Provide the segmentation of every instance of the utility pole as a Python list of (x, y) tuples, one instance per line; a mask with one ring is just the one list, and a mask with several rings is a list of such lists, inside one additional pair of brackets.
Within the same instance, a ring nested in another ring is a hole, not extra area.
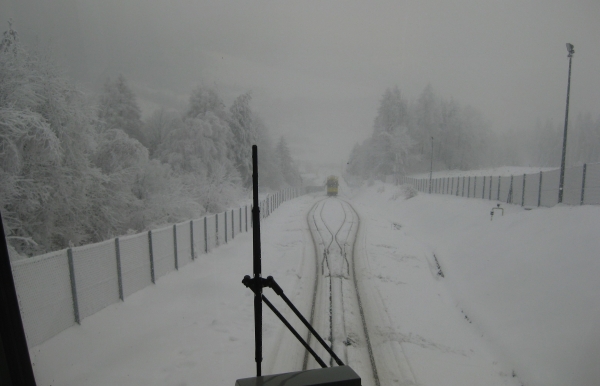
[(434, 150), (433, 143), (433, 135), (431, 138), (431, 148), (432, 146), (431, 155), (431, 163), (430, 170), (429, 189), (429, 194), (431, 194), (432, 190), (432, 178), (433, 160), (434, 153), (433, 150)]
[(563, 199), (564, 181), (565, 163), (566, 157), (567, 135), (569, 104), (570, 89), (571, 69), (572, 57), (574, 53), (574, 45), (567, 43), (566, 45), (568, 52), (569, 64), (568, 79), (568, 83), (566, 103), (565, 122), (564, 127), (564, 131), (561, 164), (560, 177), (559, 192), (558, 203), (562, 203)]

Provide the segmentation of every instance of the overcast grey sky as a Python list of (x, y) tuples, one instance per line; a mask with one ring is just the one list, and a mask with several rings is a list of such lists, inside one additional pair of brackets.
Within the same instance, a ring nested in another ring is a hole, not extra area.
[(600, 0), (544, 0), (532, 1), (498, 0), (313, 1), (85, 0), (0, 0), (0, 15), (13, 17), (18, 31), (29, 40), (34, 36), (43, 43), (50, 41), (55, 51), (79, 78), (91, 79), (90, 85), (102, 83), (105, 77), (123, 73), (133, 86), (147, 114), (158, 104), (185, 104), (191, 90), (199, 84), (214, 86), (228, 102), (241, 93), (252, 89), (254, 97), (253, 105), (275, 135), (285, 134), (297, 158), (322, 162), (344, 163), (354, 144), (370, 135), (379, 100), (386, 88), (398, 85), (405, 96), (414, 100), (429, 82), (437, 94), (479, 108), (495, 130), (524, 130), (533, 126), (537, 119), (551, 118), (558, 123), (564, 119), (568, 64), (566, 42), (575, 44), (571, 96), (571, 115), (588, 110), (595, 118), (600, 112)]

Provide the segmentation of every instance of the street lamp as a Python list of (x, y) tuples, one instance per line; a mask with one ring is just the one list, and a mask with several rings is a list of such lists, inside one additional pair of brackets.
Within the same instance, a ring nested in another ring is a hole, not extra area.
[(430, 171), (429, 188), (429, 194), (431, 194), (432, 190), (432, 176), (433, 158), (433, 135), (431, 138), (431, 145), (432, 149), (431, 154), (431, 164)]
[(572, 57), (575, 52), (574, 47), (571, 43), (567, 43), (566, 45), (568, 52), (569, 63), (568, 82), (565, 119), (564, 130), (563, 142), (561, 163), (560, 178), (559, 190), (558, 203), (562, 203), (563, 199), (564, 176), (565, 166), (567, 135), (568, 118), (569, 108), (570, 83), (571, 77), (571, 67)]

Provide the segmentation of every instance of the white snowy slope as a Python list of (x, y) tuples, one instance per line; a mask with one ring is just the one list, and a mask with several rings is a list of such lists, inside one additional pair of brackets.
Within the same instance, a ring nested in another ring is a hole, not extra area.
[[(524, 174), (533, 174), (542, 172), (558, 169), (554, 167), (531, 167), (507, 166), (494, 168), (475, 170), (454, 170), (434, 171), (432, 174), (432, 178), (461, 177), (475, 176), (479, 177), (488, 176), (521, 176)], [(429, 172), (428, 172), (411, 175), (409, 177), (420, 179), (427, 179), (431, 176)]]
[[(529, 210), (507, 205), (506, 213), (490, 222), (489, 211), (496, 202), (447, 196), (421, 195), (405, 200), (392, 185), (378, 184), (353, 191), (341, 184), (341, 198), (353, 204), (361, 220), (357, 244), (357, 272), (374, 349), (388, 354), (378, 357), (379, 365), (389, 371), (396, 368), (408, 375), (400, 379), (422, 385), (591, 385), (600, 379), (595, 366), (600, 349), (599, 261), (594, 254), (600, 243), (594, 232), (598, 227), (600, 207), (560, 207)], [(83, 320), (82, 325), (73, 327), (31, 350), (38, 385), (234, 385), (235, 379), (254, 376), (253, 294), (240, 283), (244, 275), (252, 273), (252, 232), (238, 235), (231, 242), (164, 277), (151, 286)], [(263, 276), (272, 275), (304, 315), (309, 317), (315, 268), (315, 254), (305, 218), (318, 198), (306, 196), (282, 204), (262, 225)], [(300, 345), (264, 305), (263, 373), (274, 373), (300, 370), (304, 355)], [(302, 333), (306, 332), (269, 288), (264, 293)], [(440, 276), (434, 253), (445, 277)]]

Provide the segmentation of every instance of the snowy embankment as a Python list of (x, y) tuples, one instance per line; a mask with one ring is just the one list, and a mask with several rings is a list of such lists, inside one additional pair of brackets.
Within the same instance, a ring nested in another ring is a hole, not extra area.
[[(600, 249), (600, 238), (596, 237), (600, 207), (553, 207), (526, 211), (519, 206), (505, 205), (505, 214), (490, 221), (489, 211), (495, 202), (451, 196), (421, 195), (406, 200), (398, 194), (399, 187), (378, 184), (353, 191), (342, 185), (341, 197), (352, 203), (361, 218), (357, 247), (363, 255), (358, 276), (368, 301), (368, 324), (376, 342), (392, 341), (408, 363), (413, 379), (420, 385), (556, 385), (597, 385), (597, 358), (600, 353), (600, 280), (600, 263), (594, 253)], [(252, 293), (240, 283), (243, 276), (251, 273), (252, 232), (238, 235), (234, 240), (157, 281), (156, 285), (148, 287), (82, 321), (81, 326), (72, 327), (30, 351), (39, 385), (226, 385), (255, 374)], [(317, 198), (306, 196), (286, 202), (262, 223), (263, 276), (273, 275), (304, 315), (309, 313), (314, 254), (305, 217)], [(303, 357), (301, 347), (264, 306), (264, 371), (270, 373), (298, 370), (297, 363)], [(264, 292), (281, 311), (290, 315), (271, 289)]]
[[(528, 210), (512, 205), (504, 205), (505, 216), (496, 215), (490, 221), (490, 209), (497, 203), (484, 200), (432, 195), (420, 195), (404, 202), (389, 201), (397, 188), (387, 185), (379, 185), (362, 191), (353, 199), (365, 206), (377, 207), (390, 223), (397, 222), (401, 224), (405, 235), (414, 241), (419, 240), (428, 255), (437, 257), (445, 277), (441, 279), (449, 290), (458, 307), (500, 357), (502, 363), (511, 367), (520, 381), (527, 385), (596, 385), (600, 383), (600, 369), (597, 365), (600, 349), (600, 260), (598, 256), (600, 241), (597, 230), (600, 225), (600, 207), (594, 206), (541, 208)], [(439, 319), (435, 323), (444, 324), (447, 320)]]
[[(472, 170), (462, 171), (464, 170), (456, 170), (434, 171), (432, 174), (432, 178), (460, 177), (477, 176), (475, 177), (492, 176), (509, 176), (513, 175), (516, 176), (526, 174), (530, 174), (548, 171), (558, 169), (554, 167), (529, 167), (507, 166), (488, 169)], [(409, 175), (408, 177), (419, 179), (428, 179), (431, 175), (428, 173), (422, 173)]]

